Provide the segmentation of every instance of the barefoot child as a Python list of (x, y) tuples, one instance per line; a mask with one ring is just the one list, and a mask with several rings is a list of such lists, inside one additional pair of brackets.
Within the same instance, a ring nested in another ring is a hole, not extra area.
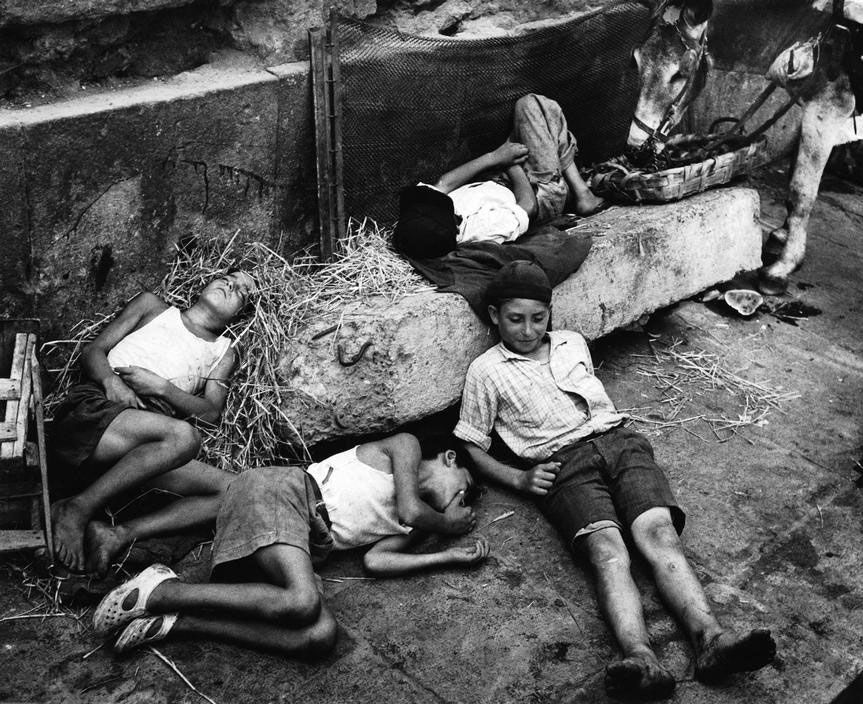
[[(409, 256), (419, 259), (441, 256), (461, 244), (481, 241), (508, 242), (525, 233), (531, 221), (541, 223), (562, 214), (568, 206), (578, 215), (589, 215), (600, 209), (605, 202), (590, 191), (573, 162), (578, 149), (559, 105), (545, 96), (530, 93), (516, 101), (512, 134), (501, 146), (446, 173), (432, 186), (421, 184), (403, 189), (400, 198), (400, 214), (394, 237), (395, 247)], [(492, 176), (494, 180), (476, 180), (482, 175)]]
[[(54, 465), (63, 469), (56, 482), (75, 494), (52, 505), (56, 557), (69, 569), (104, 575), (112, 559), (137, 539), (174, 532), (213, 520), (231, 475), (195, 461), (200, 445), (199, 433), (184, 419), (197, 418), (213, 424), (219, 420), (236, 358), (223, 331), (243, 309), (256, 288), (251, 275), (237, 270), (208, 282), (191, 308), (181, 311), (148, 292), (139, 295), (82, 350), (81, 363), (86, 381), (74, 386), (56, 411), (51, 436)], [(183, 497), (157, 512), (114, 527), (91, 519), (108, 501), (127, 491), (146, 487), (161, 489)]]
[(121, 630), (114, 647), (119, 652), (168, 637), (198, 636), (307, 657), (325, 654), (335, 644), (336, 621), (323, 601), (313, 567), (333, 549), (347, 549), (371, 544), (363, 564), (372, 575), (395, 576), (434, 566), (478, 563), (489, 553), (486, 541), (479, 537), (471, 547), (451, 547), (434, 553), (412, 554), (407, 550), (425, 532), (464, 534), (475, 526), (474, 512), (462, 504), (474, 485), (465, 464), (471, 461), (454, 437), (421, 440), (404, 433), (361, 445), (309, 467), (308, 473), (297, 467), (271, 467), (249, 470), (239, 475), (230, 486), (218, 515), (210, 584), (181, 583), (169, 568), (156, 564), (107, 595), (96, 609), (93, 623), (98, 634)]
[[(626, 417), (617, 412), (594, 373), (590, 353), (583, 338), (573, 331), (547, 331), (552, 290), (543, 271), (535, 265), (521, 260), (502, 267), (488, 289), (489, 314), (502, 340), (469, 366), (456, 436), (464, 440), (479, 472), (533, 497), (542, 513), (556, 527), (575, 554), (586, 556), (595, 574), (600, 605), (624, 655), (623, 660), (606, 667), (606, 687), (613, 696), (670, 697), (676, 681), (659, 662), (650, 645), (638, 592), (629, 570), (630, 556), (623, 538), (624, 531), (650, 565), (662, 597), (687, 632), (696, 650), (695, 677), (704, 682), (715, 681), (732, 672), (762, 668), (774, 658), (775, 643), (765, 628), (742, 634), (724, 629), (713, 615), (701, 586), (683, 552), (679, 536), (685, 519), (660, 468), (656, 465), (651, 446), (645, 436), (621, 426)], [(523, 465), (506, 464), (489, 455), (492, 429)]]

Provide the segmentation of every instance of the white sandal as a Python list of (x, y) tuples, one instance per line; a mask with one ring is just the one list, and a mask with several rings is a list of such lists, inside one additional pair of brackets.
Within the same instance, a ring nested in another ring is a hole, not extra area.
[(148, 643), (157, 642), (166, 638), (178, 619), (178, 614), (174, 613), (135, 619), (122, 631), (114, 645), (114, 652), (121, 653)]
[[(153, 564), (125, 583), (115, 588), (104, 597), (97, 607), (94, 613), (94, 629), (97, 634), (104, 635), (125, 625), (135, 619), (148, 615), (146, 604), (153, 590), (165, 580), (178, 578), (173, 570), (162, 564)], [(129, 609), (123, 605), (131, 595), (134, 599), (134, 603)]]

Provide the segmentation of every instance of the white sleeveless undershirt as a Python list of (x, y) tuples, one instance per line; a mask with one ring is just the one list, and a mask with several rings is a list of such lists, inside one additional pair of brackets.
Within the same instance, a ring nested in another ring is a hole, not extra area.
[(400, 523), (398, 517), (394, 479), (392, 474), (379, 471), (358, 459), (356, 447), (309, 466), (308, 471), (319, 485), (332, 525), (331, 530), (334, 540), (334, 548), (342, 550), (367, 545), (389, 536), (411, 533), (411, 528)]
[(182, 322), (180, 309), (171, 306), (142, 327), (123, 338), (107, 353), (108, 361), (112, 368), (127, 366), (137, 366), (145, 368), (166, 379), (182, 390), (197, 395), (203, 388), (208, 376), (230, 347), (230, 340), (222, 335), (213, 341), (204, 340), (188, 330)]

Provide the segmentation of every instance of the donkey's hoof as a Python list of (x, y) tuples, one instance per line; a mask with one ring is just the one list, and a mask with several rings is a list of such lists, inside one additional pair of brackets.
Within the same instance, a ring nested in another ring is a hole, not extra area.
[(772, 295), (774, 296), (784, 294), (787, 290), (788, 284), (788, 280), (787, 276), (778, 276), (770, 274), (765, 269), (760, 269), (758, 273), (758, 288), (761, 293), (765, 295)]

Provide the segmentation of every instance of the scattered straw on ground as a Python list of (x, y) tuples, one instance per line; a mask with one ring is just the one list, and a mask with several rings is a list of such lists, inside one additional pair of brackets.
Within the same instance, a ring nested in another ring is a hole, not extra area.
[(72, 609), (61, 602), (62, 581), (43, 575), (30, 563), (7, 562), (3, 564), (4, 569), (18, 574), (25, 598), (33, 605), (24, 612), (7, 614), (0, 618), (0, 623), (24, 620), (37, 620), (41, 621), (51, 618), (62, 618), (74, 621), (81, 632), (89, 628), (89, 621), (86, 608)]
[[(372, 296), (383, 296), (393, 301), (412, 293), (434, 289), (389, 247), (390, 232), (370, 220), (351, 221), (340, 253), (332, 263), (322, 263), (306, 253), (289, 261), (262, 242), (240, 243), (236, 234), (229, 243), (201, 242), (179, 249), (170, 271), (154, 292), (169, 303), (183, 309), (192, 304), (196, 295), (210, 279), (233, 268), (243, 268), (255, 275), (259, 291), (252, 314), (228, 329), (239, 352), (240, 363), (234, 375), (219, 427), (200, 427), (204, 436), (202, 459), (221, 468), (236, 471), (255, 466), (308, 458), (308, 452), (295, 424), (282, 410), (282, 398), (286, 388), (279, 374), (280, 355), (286, 343), (312, 322), (330, 319), (337, 322), (344, 306)], [(83, 344), (94, 337), (113, 318), (111, 313), (77, 324), (69, 339), (47, 342), (41, 350), (57, 377), (46, 405), (49, 414), (78, 376), (78, 358)]]
[[(771, 386), (769, 382), (750, 381), (728, 367), (726, 361), (717, 354), (701, 350), (682, 350), (683, 340), (675, 339), (665, 346), (651, 342), (652, 355), (632, 355), (652, 362), (637, 365), (636, 374), (655, 380), (655, 387), (661, 391), (663, 408), (640, 414), (641, 408), (629, 409), (630, 418), (637, 423), (645, 424), (656, 430), (679, 427), (701, 439), (705, 440), (686, 425), (698, 422), (706, 425), (718, 442), (725, 442), (735, 436), (744, 427), (763, 424), (771, 411), (781, 411), (782, 403), (800, 397), (799, 393)], [(696, 397), (704, 393), (724, 392), (739, 405), (735, 415), (702, 413), (687, 415), (685, 411)]]

